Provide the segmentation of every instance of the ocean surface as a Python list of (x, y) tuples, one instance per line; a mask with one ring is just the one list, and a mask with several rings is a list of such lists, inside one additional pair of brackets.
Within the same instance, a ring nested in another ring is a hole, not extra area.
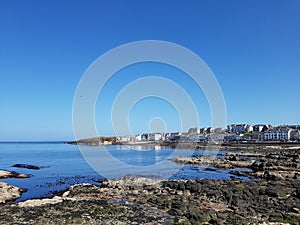
[[(177, 156), (187, 156), (209, 154), (225, 153), (227, 151), (220, 151), (181, 149), (160, 148), (159, 146), (155, 147), (129, 146), (109, 146), (105, 147), (93, 146), (82, 146), (70, 145), (59, 142), (21, 142), (15, 143), (9, 142), (0, 142), (0, 170), (14, 171), (20, 173), (30, 174), (31, 178), (23, 179), (10, 178), (0, 180), (13, 185), (28, 189), (17, 201), (22, 201), (34, 198), (51, 197), (58, 191), (64, 190), (71, 185), (82, 183), (100, 184), (97, 180), (100, 178), (119, 178), (127, 174), (165, 179), (231, 179), (229, 174), (230, 170), (216, 170), (211, 167), (208, 171), (206, 167), (185, 165), (180, 165), (173, 163), (170, 159)], [(34, 170), (12, 167), (15, 164), (27, 164), (41, 167), (40, 170)], [(248, 178), (238, 177), (240, 179), (246, 179)]]

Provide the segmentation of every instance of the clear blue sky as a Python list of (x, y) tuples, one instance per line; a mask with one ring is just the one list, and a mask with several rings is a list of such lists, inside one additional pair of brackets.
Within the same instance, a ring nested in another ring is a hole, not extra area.
[[(296, 124), (300, 123), (299, 115), (300, 107), (299, 95), (300, 75), (300, 0), (268, 0), (188, 1), (70, 1), (20, 1), (0, 1), (0, 91), (0, 141), (25, 140), (73, 140), (72, 121), (72, 109), (73, 97), (78, 83), (85, 70), (95, 59), (107, 51), (119, 45), (134, 41), (153, 39), (174, 42), (190, 49), (200, 56), (208, 65), (214, 73), (223, 91), (227, 109), (227, 123), (239, 123)], [(178, 116), (169, 104), (159, 99), (146, 99), (134, 107), (130, 119), (134, 132), (140, 132), (148, 126), (148, 120), (154, 116), (164, 116), (156, 108), (161, 107), (167, 115), (168, 130), (178, 129)], [(126, 71), (137, 78), (143, 73), (151, 74), (155, 72), (169, 76), (173, 75), (174, 80), (193, 93), (194, 89), (189, 81), (181, 80), (180, 72), (160, 66), (138, 65)], [(109, 97), (106, 101), (97, 103), (97, 126), (100, 135), (111, 135), (109, 107)], [(210, 114), (204, 97), (200, 102), (195, 103), (201, 112), (201, 125), (206, 126), (210, 124)], [(117, 91), (128, 81), (119, 74), (110, 83), (106, 96)]]

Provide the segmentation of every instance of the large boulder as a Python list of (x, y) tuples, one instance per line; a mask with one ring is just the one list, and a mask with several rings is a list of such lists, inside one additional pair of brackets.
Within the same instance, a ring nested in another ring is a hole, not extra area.
[(20, 197), (22, 193), (26, 191), (26, 189), (19, 188), (8, 184), (3, 182), (0, 182), (0, 204), (2, 204), (7, 202), (12, 201)]

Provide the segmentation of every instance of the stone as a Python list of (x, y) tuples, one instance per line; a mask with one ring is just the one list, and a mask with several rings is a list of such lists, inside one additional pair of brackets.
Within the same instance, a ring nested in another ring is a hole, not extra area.
[(22, 164), (15, 164), (11, 167), (22, 168), (24, 168), (34, 170), (38, 170), (41, 168), (39, 167), (34, 165)]
[(22, 193), (26, 191), (26, 189), (19, 188), (12, 185), (6, 184), (8, 183), (0, 182), (0, 204), (1, 204), (16, 200), (17, 199), (21, 196)]
[(13, 178), (27, 178), (31, 176), (27, 174), (21, 174), (14, 172), (4, 170), (0, 170), (0, 179)]
[(56, 204), (62, 202), (63, 200), (63, 198), (56, 196), (52, 198), (39, 199), (35, 199), (29, 200), (15, 204), (15, 206), (22, 207), (34, 207), (46, 205), (52, 204)]

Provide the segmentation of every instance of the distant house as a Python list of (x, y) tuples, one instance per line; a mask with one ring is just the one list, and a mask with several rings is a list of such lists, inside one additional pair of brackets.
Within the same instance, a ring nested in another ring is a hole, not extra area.
[(269, 141), (289, 140), (291, 139), (292, 129), (284, 128), (274, 128), (274, 129), (264, 132), (264, 140)]
[(254, 125), (253, 128), (253, 132), (264, 132), (268, 130), (268, 126), (263, 124), (256, 124), (258, 125)]
[(162, 134), (158, 133), (151, 133), (149, 134), (148, 135), (148, 141), (157, 141), (162, 140)]
[(132, 136), (120, 136), (119, 138), (118, 136), (116, 140), (119, 142), (130, 142), (134, 141), (134, 137)]
[(179, 141), (180, 138), (182, 133), (180, 132), (174, 132), (172, 133), (165, 133), (165, 135), (164, 139), (167, 141)]
[(137, 142), (142, 141), (142, 135), (136, 135), (135, 138), (136, 143)]
[(231, 124), (227, 126), (227, 129), (228, 133), (242, 133), (251, 132), (253, 131), (253, 127), (251, 125), (247, 124)]
[(200, 130), (200, 134), (209, 134), (214, 132), (214, 128), (210, 127), (205, 127), (207, 128), (201, 128)]
[(194, 127), (196, 128), (189, 128), (188, 133), (189, 134), (200, 134), (200, 128)]
[(296, 131), (300, 131), (300, 125), (286, 125), (285, 127), (292, 129)]
[(148, 141), (149, 134), (145, 133), (141, 135), (141, 141)]

